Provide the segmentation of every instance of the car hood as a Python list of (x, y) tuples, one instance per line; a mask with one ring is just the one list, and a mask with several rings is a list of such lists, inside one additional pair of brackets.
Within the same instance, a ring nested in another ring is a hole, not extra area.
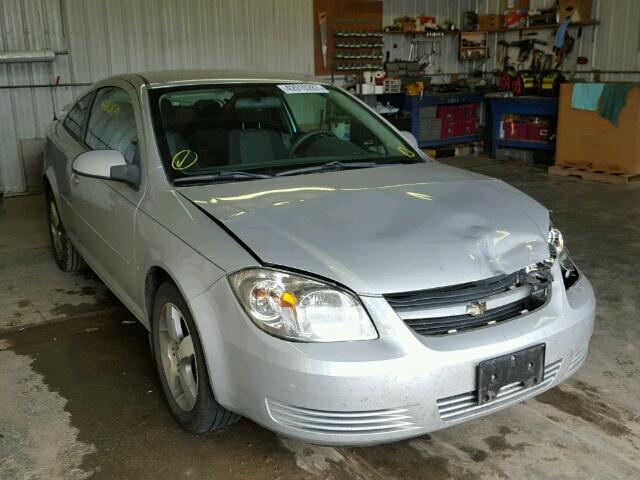
[(548, 257), (548, 211), (532, 199), (501, 181), (433, 162), (302, 175), (269, 179), (178, 188), (179, 192), (230, 231), (265, 264), (285, 267), (314, 274), (339, 282), (362, 294), (377, 294), (425, 289), (472, 281), (512, 272)]

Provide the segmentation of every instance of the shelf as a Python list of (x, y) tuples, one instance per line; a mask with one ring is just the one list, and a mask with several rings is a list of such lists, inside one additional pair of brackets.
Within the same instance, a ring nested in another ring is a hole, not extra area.
[(352, 34), (339, 34), (335, 32), (334, 33), (334, 38), (348, 38), (352, 39), (359, 38), (379, 38), (383, 37), (384, 32), (374, 33)]
[(378, 56), (369, 56), (351, 57), (347, 57), (336, 55), (334, 54), (333, 58), (334, 60), (349, 61), (360, 60), (358, 61), (367, 60), (374, 60), (382, 62), (384, 59), (384, 57)]
[(460, 30), (430, 30), (422, 31), (418, 30), (416, 31), (407, 31), (409, 32), (401, 31), (385, 31), (384, 34), (389, 34), (419, 36), (424, 36), (431, 37), (431, 36), (435, 38), (440, 37), (447, 35), (458, 35), (460, 32)]
[(546, 150), (552, 151), (555, 150), (555, 144), (547, 142), (530, 140), (512, 140), (500, 138), (496, 138), (495, 142), (497, 146), (531, 149)]
[[(549, 25), (541, 25), (524, 27), (510, 28), (503, 28), (495, 30), (483, 30), (489, 33), (512, 32), (517, 32), (535, 30), (547, 30), (558, 29), (560, 26), (560, 24), (551, 24)], [(597, 26), (600, 21), (594, 20), (589, 22), (570, 23), (568, 28), (570, 28)]]
[(483, 135), (480, 133), (476, 133), (476, 134), (460, 136), (444, 138), (444, 139), (428, 141), (420, 141), (419, 144), (420, 148), (426, 148), (431, 147), (444, 146), (453, 144), (458, 143), (466, 143), (481, 140)]
[(358, 45), (356, 44), (352, 45), (346, 44), (336, 44), (335, 46), (334, 44), (334, 49), (382, 49), (384, 46), (384, 44), (375, 44), (371, 45), (363, 44)]
[(355, 71), (374, 70), (378, 70), (382, 68), (382, 63), (375, 64), (368, 64), (364, 66), (360, 66), (354, 65), (353, 67), (349, 66), (349, 68), (341, 68), (334, 65), (333, 71), (338, 72), (351, 72)]
[[(448, 35), (458, 35), (462, 30), (439, 30), (416, 31), (385, 31), (384, 34), (406, 35), (415, 36), (431, 36), (438, 37)], [(549, 25), (540, 25), (524, 27), (510, 28), (503, 28), (495, 30), (463, 30), (465, 32), (485, 32), (489, 33), (512, 32), (535, 30), (550, 30), (559, 28), (561, 24), (551, 24)], [(596, 26), (600, 23), (597, 19), (587, 22), (570, 23), (569, 28), (587, 27)]]

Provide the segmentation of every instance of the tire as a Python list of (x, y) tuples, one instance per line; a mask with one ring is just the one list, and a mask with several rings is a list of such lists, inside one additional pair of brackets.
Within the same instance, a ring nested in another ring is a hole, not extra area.
[(189, 432), (199, 434), (222, 429), (237, 421), (240, 416), (226, 409), (217, 402), (213, 394), (201, 342), (189, 308), (176, 286), (168, 281), (161, 284), (156, 292), (153, 303), (151, 336), (155, 361), (162, 388), (171, 411), (178, 423)]
[(63, 271), (67, 272), (78, 271), (86, 268), (86, 264), (81, 256), (72, 244), (63, 226), (55, 200), (51, 192), (47, 192), (45, 198), (47, 204), (49, 235), (54, 258), (59, 268)]

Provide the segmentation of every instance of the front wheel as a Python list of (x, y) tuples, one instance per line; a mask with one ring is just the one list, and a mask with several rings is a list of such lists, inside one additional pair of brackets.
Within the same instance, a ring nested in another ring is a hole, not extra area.
[(152, 317), (152, 342), (156, 365), (163, 390), (172, 413), (180, 425), (186, 430), (192, 433), (204, 433), (223, 428), (237, 421), (240, 417), (221, 406), (215, 399), (212, 390), (202, 347), (196, 327), (187, 305), (175, 285), (170, 282), (164, 282), (157, 290), (154, 301)]

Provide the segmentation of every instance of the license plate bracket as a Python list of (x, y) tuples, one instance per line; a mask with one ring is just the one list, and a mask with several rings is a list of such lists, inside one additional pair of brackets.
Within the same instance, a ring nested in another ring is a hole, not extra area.
[(495, 400), (500, 389), (504, 386), (520, 382), (527, 388), (533, 387), (544, 380), (545, 344), (540, 344), (535, 346), (499, 357), (481, 362), (477, 368), (477, 387), (478, 395), (477, 402), (479, 406)]

